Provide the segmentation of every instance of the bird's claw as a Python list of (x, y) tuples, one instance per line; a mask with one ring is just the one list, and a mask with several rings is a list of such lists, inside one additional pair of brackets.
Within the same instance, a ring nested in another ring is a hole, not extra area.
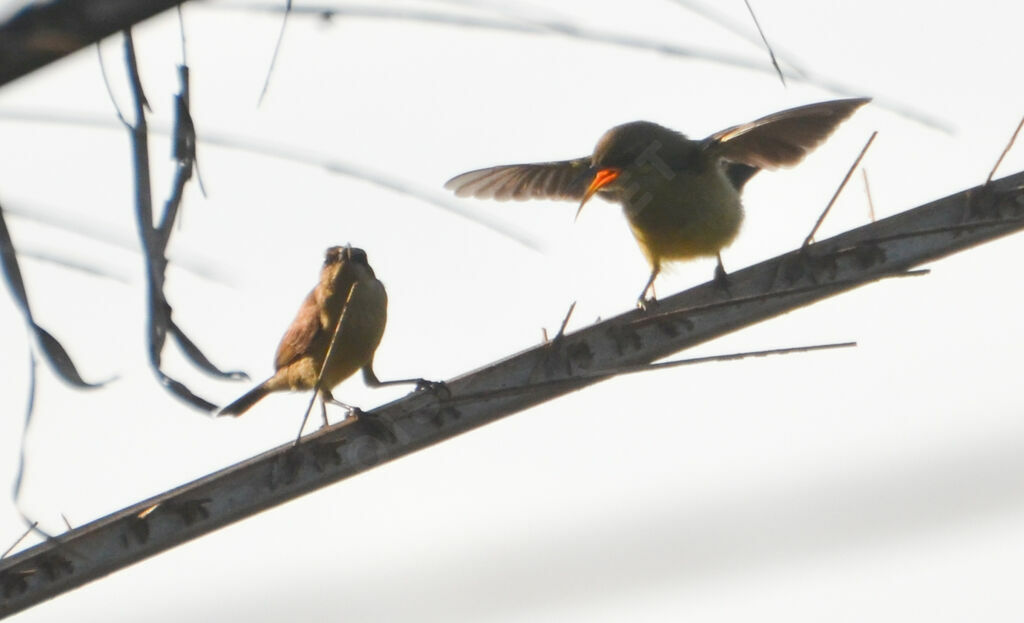
[(731, 295), (730, 285), (730, 280), (728, 275), (720, 263), (715, 269), (713, 280), (715, 287), (729, 295)]
[(653, 309), (658, 306), (659, 302), (655, 297), (645, 298), (642, 294), (637, 300), (637, 308), (642, 311), (648, 311)]
[(420, 378), (416, 381), (415, 392), (428, 391), (440, 400), (444, 400), (450, 398), (452, 394), (450, 389), (444, 381), (434, 381)]
[(368, 413), (357, 407), (351, 407), (349, 413), (349, 417), (354, 417), (356, 421), (363, 422), (372, 436), (386, 443), (394, 443), (397, 439), (393, 425), (388, 421), (379, 415)]

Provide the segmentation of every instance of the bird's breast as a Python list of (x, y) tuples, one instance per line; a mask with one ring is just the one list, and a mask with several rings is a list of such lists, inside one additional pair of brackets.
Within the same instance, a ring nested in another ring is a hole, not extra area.
[(672, 172), (671, 177), (653, 169), (637, 172), (633, 180), (626, 180), (619, 198), (634, 235), (652, 265), (658, 265), (660, 261), (714, 255), (730, 244), (737, 234), (743, 217), (743, 212), (739, 193), (728, 180), (720, 166), (705, 166), (702, 170), (686, 169)]
[(383, 286), (377, 279), (359, 279), (346, 304), (343, 297), (338, 308), (338, 314), (328, 326), (329, 335), (340, 319), (340, 324), (334, 346), (326, 365), (324, 374), (325, 386), (333, 387), (372, 361), (374, 353), (382, 338), (387, 318), (387, 297)]

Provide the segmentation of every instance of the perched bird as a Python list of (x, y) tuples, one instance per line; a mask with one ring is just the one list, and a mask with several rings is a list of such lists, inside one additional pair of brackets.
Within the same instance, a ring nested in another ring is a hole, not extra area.
[(816, 103), (778, 112), (745, 124), (725, 129), (702, 140), (689, 140), (685, 135), (648, 121), (636, 121), (613, 127), (601, 137), (591, 155), (571, 160), (498, 166), (472, 171), (454, 177), (444, 185), (459, 196), (501, 200), (556, 199), (580, 201), (576, 216), (594, 193), (621, 204), (635, 238), (651, 266), (651, 274), (637, 302), (640, 307), (653, 300), (653, 285), (663, 262), (705, 256), (717, 256), (716, 280), (725, 281), (720, 251), (735, 239), (744, 215), (739, 195), (750, 178), (761, 170), (795, 165), (830, 135), (837, 126), (871, 98), (855, 98)]
[[(239, 416), (268, 394), (277, 391), (314, 389), (323, 367), (323, 376), (319, 391), (322, 401), (338, 404), (350, 410), (354, 409), (334, 399), (330, 390), (362, 368), (366, 385), (377, 386), (416, 382), (418, 387), (433, 385), (422, 379), (409, 379), (381, 382), (374, 373), (372, 367), (375, 352), (382, 338), (387, 319), (387, 297), (385, 289), (368, 263), (366, 253), (358, 248), (336, 246), (327, 249), (318, 284), (305, 298), (294, 320), (282, 338), (275, 356), (275, 374), (218, 412), (218, 415)], [(326, 410), (321, 408), (326, 425)]]

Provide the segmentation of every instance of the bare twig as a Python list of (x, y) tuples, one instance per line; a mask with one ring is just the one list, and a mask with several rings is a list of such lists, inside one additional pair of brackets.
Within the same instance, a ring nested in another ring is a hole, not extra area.
[[(758, 25), (758, 30), (760, 37), (751, 35), (745, 23), (741, 23), (731, 19), (702, 3), (688, 0), (672, 0), (675, 4), (679, 5), (692, 12), (705, 18), (733, 34), (756, 46), (768, 45)], [(794, 62), (788, 53), (785, 61), (787, 65), (798, 74), (802, 75), (806, 72)], [(757, 21), (755, 16), (755, 25)]]
[(749, 0), (743, 0), (749, 12), (757, 30), (770, 56), (770, 60), (784, 87), (786, 86), (785, 77), (777, 60), (774, 52), (765, 35), (757, 17), (751, 5)]
[[(62, 380), (78, 388), (91, 388), (100, 386), (106, 382), (90, 383), (83, 380), (67, 352), (57, 339), (36, 322), (32, 313), (13, 242), (7, 227), (2, 206), (0, 206), (0, 270), (3, 274), (37, 346), (52, 369)], [(31, 412), (31, 399), (30, 401), (29, 415)]]
[(869, 212), (869, 218), (870, 222), (875, 222), (876, 218), (876, 214), (873, 202), (873, 200), (869, 183), (868, 174), (866, 168), (861, 169), (865, 192), (868, 204)]
[[(480, 212), (450, 199), (448, 194), (419, 186), (388, 171), (376, 171), (364, 165), (336, 159), (330, 156), (315, 154), (295, 147), (259, 142), (249, 138), (205, 131), (196, 141), (205, 145), (214, 145), (324, 169), (333, 174), (360, 180), (384, 189), (414, 198), (487, 228), (532, 250), (539, 251), (542, 247), (531, 234), (508, 222), (486, 216)], [(10, 111), (0, 111), (0, 116), (10, 119), (109, 128), (117, 128), (118, 124), (108, 119), (82, 115), (49, 114), (26, 110)], [(172, 135), (171, 129), (148, 125), (149, 131)]]
[[(1024, 229), (1024, 171), (993, 182), (984, 194), (980, 186), (878, 221), (730, 274), (732, 296), (748, 298), (778, 289), (788, 293), (749, 305), (713, 308), (709, 304), (721, 300), (721, 288), (710, 282), (660, 300), (659, 309), (667, 314), (704, 309), (681, 316), (665, 316), (640, 325), (646, 314), (637, 309), (564, 336), (564, 365), (543, 366), (553, 353), (548, 343), (446, 382), (451, 398), (441, 398), (429, 392), (416, 392), (371, 412), (373, 417), (396, 428), (394, 439), (382, 440), (366, 427), (350, 427), (344, 421), (304, 437), (297, 447), (290, 442), (263, 454), (90, 523), (0, 561), (0, 581), (13, 589), (0, 595), (0, 616), (5, 616), (260, 511), (550, 399), (592, 385), (601, 379), (584, 377), (592, 372), (648, 364), (678, 351), (887, 276), (904, 274), (913, 267)], [(62, 556), (62, 546), (83, 554), (69, 571), (54, 578), (36, 572), (51, 559)], [(534, 384), (530, 390), (451, 406), (460, 396)], [(953, 229), (967, 219), (974, 222), (974, 229)], [(990, 217), (1009, 212), (1010, 218)]]
[(292, 11), (292, 0), (286, 0), (281, 25), (264, 82), (258, 99), (257, 106), (261, 105), (268, 90), (271, 78), (282, 44), (289, 17)]
[(992, 180), (998, 168), (1012, 147), (1016, 140), (1019, 133), (1024, 125), (1024, 117), (1023, 117), (1013, 133), (1010, 139), (991, 170), (986, 180), (985, 185), (987, 186)]
[(738, 308), (749, 305), (763, 303), (773, 299), (797, 297), (806, 294), (813, 294), (820, 291), (834, 290), (838, 287), (849, 288), (880, 280), (924, 276), (930, 274), (929, 268), (890, 273), (880, 276), (853, 277), (847, 280), (833, 279), (826, 282), (812, 282), (811, 284), (774, 289), (745, 296), (734, 296), (722, 301), (716, 301), (693, 306), (679, 307), (669, 311), (661, 311), (638, 318), (628, 325), (632, 328), (647, 327), (670, 321), (684, 320), (693, 316)]
[(571, 317), (576, 306), (576, 301), (573, 301), (568, 309), (566, 314), (561, 323), (558, 331), (554, 339), (557, 341), (563, 337), (569, 321)]
[(33, 522), (19, 538), (13, 543), (0, 555), (0, 559), (6, 558), (29, 534), (31, 534), (38, 524), (38, 522)]
[(550, 380), (530, 382), (526, 384), (465, 394), (460, 394), (444, 401), (445, 406), (471, 403), (530, 393), (541, 389), (557, 387), (561, 385), (575, 385), (584, 379), (602, 380), (621, 375), (641, 373), (686, 366), (717, 362), (735, 361), (747, 358), (802, 353), (834, 349), (856, 347), (857, 342), (847, 342), (769, 349), (680, 359), (662, 362), (617, 366), (607, 369), (575, 371), (572, 376)]
[[(162, 385), (173, 394), (192, 406), (205, 412), (216, 410), (216, 405), (196, 395), (182, 383), (163, 372), (161, 362), (163, 348), (169, 331), (191, 361), (206, 372), (228, 378), (244, 378), (244, 373), (231, 371), (223, 372), (210, 363), (172, 320), (172, 310), (163, 292), (167, 264), (166, 249), (183, 194), (184, 185), (191, 176), (194, 136), (187, 115), (178, 116), (174, 136), (178, 163), (171, 194), (165, 205), (159, 226), (154, 225), (148, 146), (148, 128), (145, 111), (147, 106), (138, 69), (131, 32), (127, 30), (124, 34), (124, 50), (132, 96), (135, 119), (129, 127), (135, 177), (135, 204), (137, 225), (146, 263), (148, 320), (148, 351), (151, 367)], [(187, 105), (187, 68), (182, 66), (182, 92), (177, 100), (179, 107)]]
[(556, 334), (554, 340), (550, 340), (546, 328), (542, 326), (542, 342), (546, 343), (559, 341), (564, 336), (565, 330), (576, 306), (576, 301), (573, 301), (570, 305)]
[[(325, 353), (323, 361), (315, 383), (313, 388), (311, 400), (304, 414), (294, 445), (298, 445), (301, 440), (303, 431), (307, 422), (314, 403), (320, 395), (323, 382), (323, 377), (327, 368), (327, 363), (330, 359), (332, 355), (338, 338), (341, 332), (346, 311), (356, 290), (358, 283), (354, 281), (350, 286), (346, 296), (345, 301), (332, 334), (331, 340)], [(326, 426), (326, 405), (324, 405), (325, 421)]]
[(126, 127), (130, 127), (129, 123), (122, 112), (114, 94), (102, 54), (102, 49), (100, 43), (98, 42), (94, 45), (97, 53), (97, 59), (100, 70), (103, 83), (111, 103), (115, 111), (117, 117), (121, 124)]
[[(73, 218), (63, 211), (41, 204), (6, 204), (3, 209), (6, 214), (88, 238), (96, 242), (113, 246), (129, 254), (142, 255), (137, 240), (104, 224)], [(20, 244), (18, 253), (21, 257), (32, 258), (87, 273), (102, 276), (123, 283), (131, 283), (135, 272), (119, 264), (115, 268), (90, 259), (82, 259), (81, 254), (73, 253), (65, 255), (69, 250), (63, 248), (51, 249), (45, 244), (31, 246)], [(221, 285), (231, 285), (230, 277), (207, 260), (188, 254), (180, 254), (173, 257), (173, 262), (178, 269)]]
[(834, 193), (832, 197), (819, 217), (814, 226), (804, 241), (802, 246), (805, 248), (810, 245), (817, 231), (820, 227), (827, 216), (830, 210), (859, 164), (878, 133), (875, 130), (848, 171), (843, 180)]
[[(566, 21), (523, 18), (513, 21), (458, 14), (400, 8), (383, 7), (378, 5), (354, 6), (311, 5), (305, 4), (292, 8), (293, 15), (320, 18), (338, 16), (359, 18), (425, 22), (461, 28), (474, 28), (512, 32), (529, 35), (555, 35), (613, 46), (652, 51), (666, 55), (705, 61), (758, 71), (774, 71), (765, 67), (763, 63), (740, 56), (734, 56), (711, 50), (684, 46), (669, 42), (620, 33), (587, 29)], [(887, 100), (883, 97), (875, 97), (873, 101), (876, 106), (881, 106), (930, 127), (946, 132), (952, 132), (949, 122), (936, 118), (925, 112), (898, 102)], [(790, 74), (790, 78), (827, 89), (839, 95), (851, 97), (864, 96), (864, 89), (805, 72)], [(219, 9), (281, 12), (281, 7), (262, 4), (239, 4), (210, 5)]]

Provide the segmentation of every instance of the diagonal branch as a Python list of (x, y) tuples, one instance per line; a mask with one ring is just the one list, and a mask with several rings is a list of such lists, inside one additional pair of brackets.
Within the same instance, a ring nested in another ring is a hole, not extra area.
[(730, 294), (710, 282), (661, 300), (655, 313), (634, 310), (522, 352), (447, 382), (451, 398), (421, 391), (373, 410), (373, 415), (392, 424), (396, 439), (386, 442), (375, 437), (372, 427), (362, 422), (334, 425), (304, 438), (298, 446), (290, 443), (75, 529), (0, 562), (0, 617), (9, 615), (150, 556), (281, 503), (558, 396), (575, 391), (613, 375), (616, 369), (649, 363), (667, 355), (886, 277), (903, 275), (913, 267), (1024, 229), (1024, 171), (991, 183), (973, 188), (802, 248), (730, 274)]
[(0, 86), (32, 72), (73, 52), (179, 4), (184, 0), (54, 0), (50, 2), (31, 2), (0, 26)]

